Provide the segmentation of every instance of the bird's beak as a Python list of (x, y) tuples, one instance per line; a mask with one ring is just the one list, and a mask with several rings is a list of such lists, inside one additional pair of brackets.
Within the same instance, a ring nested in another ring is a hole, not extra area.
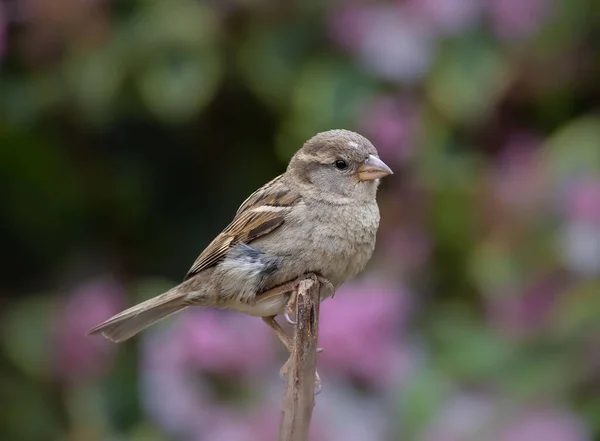
[(394, 173), (381, 159), (371, 154), (364, 163), (358, 170), (358, 176), (361, 181), (373, 180), (378, 179)]

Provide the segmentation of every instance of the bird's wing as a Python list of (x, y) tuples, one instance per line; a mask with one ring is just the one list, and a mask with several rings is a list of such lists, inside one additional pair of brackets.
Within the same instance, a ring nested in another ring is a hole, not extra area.
[(273, 231), (282, 225), (287, 214), (291, 211), (292, 207), (300, 201), (300, 196), (297, 192), (292, 190), (283, 182), (282, 174), (256, 191), (245, 200), (238, 210), (233, 220), (207, 247), (198, 257), (186, 275), (185, 281), (205, 269), (215, 265), (224, 258), (231, 247), (238, 243), (248, 243)]

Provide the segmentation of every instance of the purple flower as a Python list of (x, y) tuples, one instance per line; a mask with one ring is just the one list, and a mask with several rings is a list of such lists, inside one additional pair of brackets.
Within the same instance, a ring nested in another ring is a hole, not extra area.
[[(153, 418), (171, 433), (182, 435), (189, 439), (202, 436), (197, 439), (221, 439), (217, 437), (206, 437), (205, 433), (215, 430), (214, 421), (230, 410), (215, 407), (221, 397), (206, 374), (213, 374), (218, 377), (226, 376), (225, 380), (240, 391), (246, 388), (254, 389), (254, 395), (259, 397), (267, 389), (262, 379), (267, 378), (274, 384), (281, 386), (277, 372), (279, 360), (275, 360), (275, 350), (280, 344), (261, 319), (230, 311), (222, 311), (211, 309), (191, 308), (179, 316), (175, 322), (151, 330), (144, 336), (141, 363), (141, 387), (144, 405)], [(242, 412), (235, 403), (229, 405)], [(236, 439), (231, 434), (223, 439)], [(228, 430), (234, 431), (235, 427), (231, 426)]]
[(361, 118), (361, 125), (365, 133), (377, 147), (382, 156), (397, 162), (401, 162), (412, 156), (415, 150), (414, 137), (418, 121), (417, 109), (412, 103), (389, 96), (380, 96), (372, 101)]
[(547, 0), (491, 0), (486, 3), (493, 29), (498, 36), (505, 39), (526, 37), (533, 33), (539, 27), (541, 23), (549, 14), (549, 10), (550, 6)]
[(541, 141), (535, 134), (526, 132), (518, 132), (512, 134), (503, 148), (499, 156), (497, 167), (492, 176), (493, 190), (498, 200), (516, 216), (525, 217), (538, 214), (541, 205), (546, 202), (547, 192), (545, 187), (546, 181), (538, 154), (538, 147)]
[(277, 342), (269, 328), (259, 319), (235, 312), (196, 308), (183, 313), (166, 333), (154, 336), (149, 345), (146, 360), (150, 365), (158, 366), (175, 363), (182, 364), (199, 371), (229, 375), (235, 375), (260, 372), (273, 361)]
[(589, 177), (573, 182), (568, 193), (568, 197), (564, 204), (567, 217), (572, 221), (576, 221), (595, 226), (600, 227), (600, 178), (596, 177)]
[(390, 263), (396, 272), (400, 271), (408, 276), (422, 269), (428, 262), (431, 249), (431, 240), (424, 228), (415, 222), (384, 233), (385, 239), (379, 246), (382, 254), (385, 256), (385, 261)]
[(335, 370), (353, 378), (369, 382), (374, 385), (387, 385), (398, 372), (408, 368), (408, 353), (401, 341), (401, 331), (408, 317), (410, 306), (410, 300), (408, 294), (404, 289), (391, 286), (382, 281), (367, 280), (343, 286), (334, 298), (324, 302), (322, 308), (319, 343), (325, 350), (319, 357), (319, 365), (325, 370)]
[(494, 416), (495, 409), (495, 405), (491, 399), (485, 395), (467, 394), (462, 394), (451, 397), (443, 406), (441, 410), (435, 417), (428, 427), (424, 431), (423, 441), (463, 441), (473, 439), (493, 439), (484, 429), (491, 423)]
[[(232, 441), (258, 441), (275, 439), (281, 411), (280, 405), (283, 391), (283, 385), (278, 376), (276, 370), (269, 370), (269, 375), (259, 382), (253, 381), (254, 393), (245, 396), (237, 401), (217, 399), (212, 393), (212, 383), (207, 377), (200, 375), (192, 370), (179, 367), (174, 369), (162, 368), (145, 368), (142, 372), (142, 395), (144, 404), (151, 417), (169, 433), (178, 438), (202, 441), (207, 440)], [(316, 418), (311, 425), (311, 439), (318, 441), (323, 440), (320, 421)]]
[(340, 9), (335, 9), (330, 15), (328, 19), (328, 29), (331, 40), (339, 46), (344, 49), (351, 52), (356, 52), (360, 46), (365, 34), (371, 25), (372, 21), (372, 16), (370, 7), (364, 6), (347, 6)]
[(454, 34), (463, 31), (476, 23), (480, 15), (481, 9), (481, 5), (479, 0), (407, 0), (407, 9), (421, 17), (423, 21), (436, 28), (443, 34)]
[[(324, 391), (318, 398), (313, 418), (317, 424), (323, 427), (324, 440), (329, 441), (382, 441), (392, 439), (389, 435), (391, 418), (390, 403), (380, 394), (365, 394), (350, 387), (346, 384), (332, 378), (326, 382)], [(397, 400), (397, 396), (392, 392), (394, 396), (393, 400)]]
[(591, 441), (592, 438), (589, 430), (582, 421), (569, 411), (551, 408), (534, 410), (521, 414), (518, 418), (501, 431), (497, 441), (537, 441), (541, 440), (548, 441)]
[(56, 364), (58, 375), (65, 380), (72, 382), (83, 380), (103, 373), (111, 366), (115, 345), (100, 336), (87, 336), (88, 331), (95, 325), (116, 313), (122, 308), (124, 296), (121, 286), (108, 277), (88, 281), (78, 287), (70, 293), (57, 319), (56, 350), (57, 355)]
[(536, 332), (545, 325), (556, 303), (556, 300), (560, 295), (565, 287), (565, 282), (559, 275), (551, 274), (533, 282), (518, 295), (497, 297), (489, 297), (488, 312), (490, 317), (499, 330), (508, 335), (513, 335), (517, 336)]
[(430, 29), (416, 17), (409, 14), (403, 9), (396, 5), (382, 5), (371, 11), (370, 26), (363, 32), (363, 36), (360, 42), (359, 59), (364, 68), (380, 78), (396, 82), (407, 83), (413, 83), (421, 79), (426, 73), (432, 61), (435, 47), (434, 37)]
[(563, 213), (565, 220), (562, 231), (561, 245), (566, 266), (573, 271), (585, 277), (594, 276), (600, 273), (600, 178), (592, 176), (578, 178), (566, 184), (566, 190), (560, 198), (560, 209)]
[(577, 221), (567, 222), (563, 229), (562, 236), (562, 247), (564, 260), (567, 267), (574, 272), (585, 277), (593, 277), (600, 274), (600, 226), (595, 226), (585, 222)]

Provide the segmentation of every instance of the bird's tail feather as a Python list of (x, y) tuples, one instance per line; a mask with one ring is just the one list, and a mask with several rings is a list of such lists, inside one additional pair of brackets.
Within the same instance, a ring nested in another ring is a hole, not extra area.
[(185, 294), (180, 293), (176, 287), (165, 293), (134, 306), (112, 317), (90, 330), (89, 334), (101, 333), (108, 339), (114, 342), (122, 342), (132, 337), (141, 331), (162, 319), (183, 309), (187, 306), (184, 301)]

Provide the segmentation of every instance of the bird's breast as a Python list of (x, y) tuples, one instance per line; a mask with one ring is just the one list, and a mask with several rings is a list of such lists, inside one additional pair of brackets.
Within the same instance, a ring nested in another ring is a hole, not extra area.
[(379, 223), (379, 211), (376, 203), (360, 203), (337, 205), (320, 203), (306, 204), (287, 218), (281, 228), (275, 231), (272, 240), (258, 240), (255, 245), (269, 253), (282, 257), (282, 267), (277, 274), (273, 285), (285, 282), (308, 272), (316, 272), (329, 280), (336, 288), (348, 279), (362, 271), (371, 257), (375, 244), (375, 238)]

